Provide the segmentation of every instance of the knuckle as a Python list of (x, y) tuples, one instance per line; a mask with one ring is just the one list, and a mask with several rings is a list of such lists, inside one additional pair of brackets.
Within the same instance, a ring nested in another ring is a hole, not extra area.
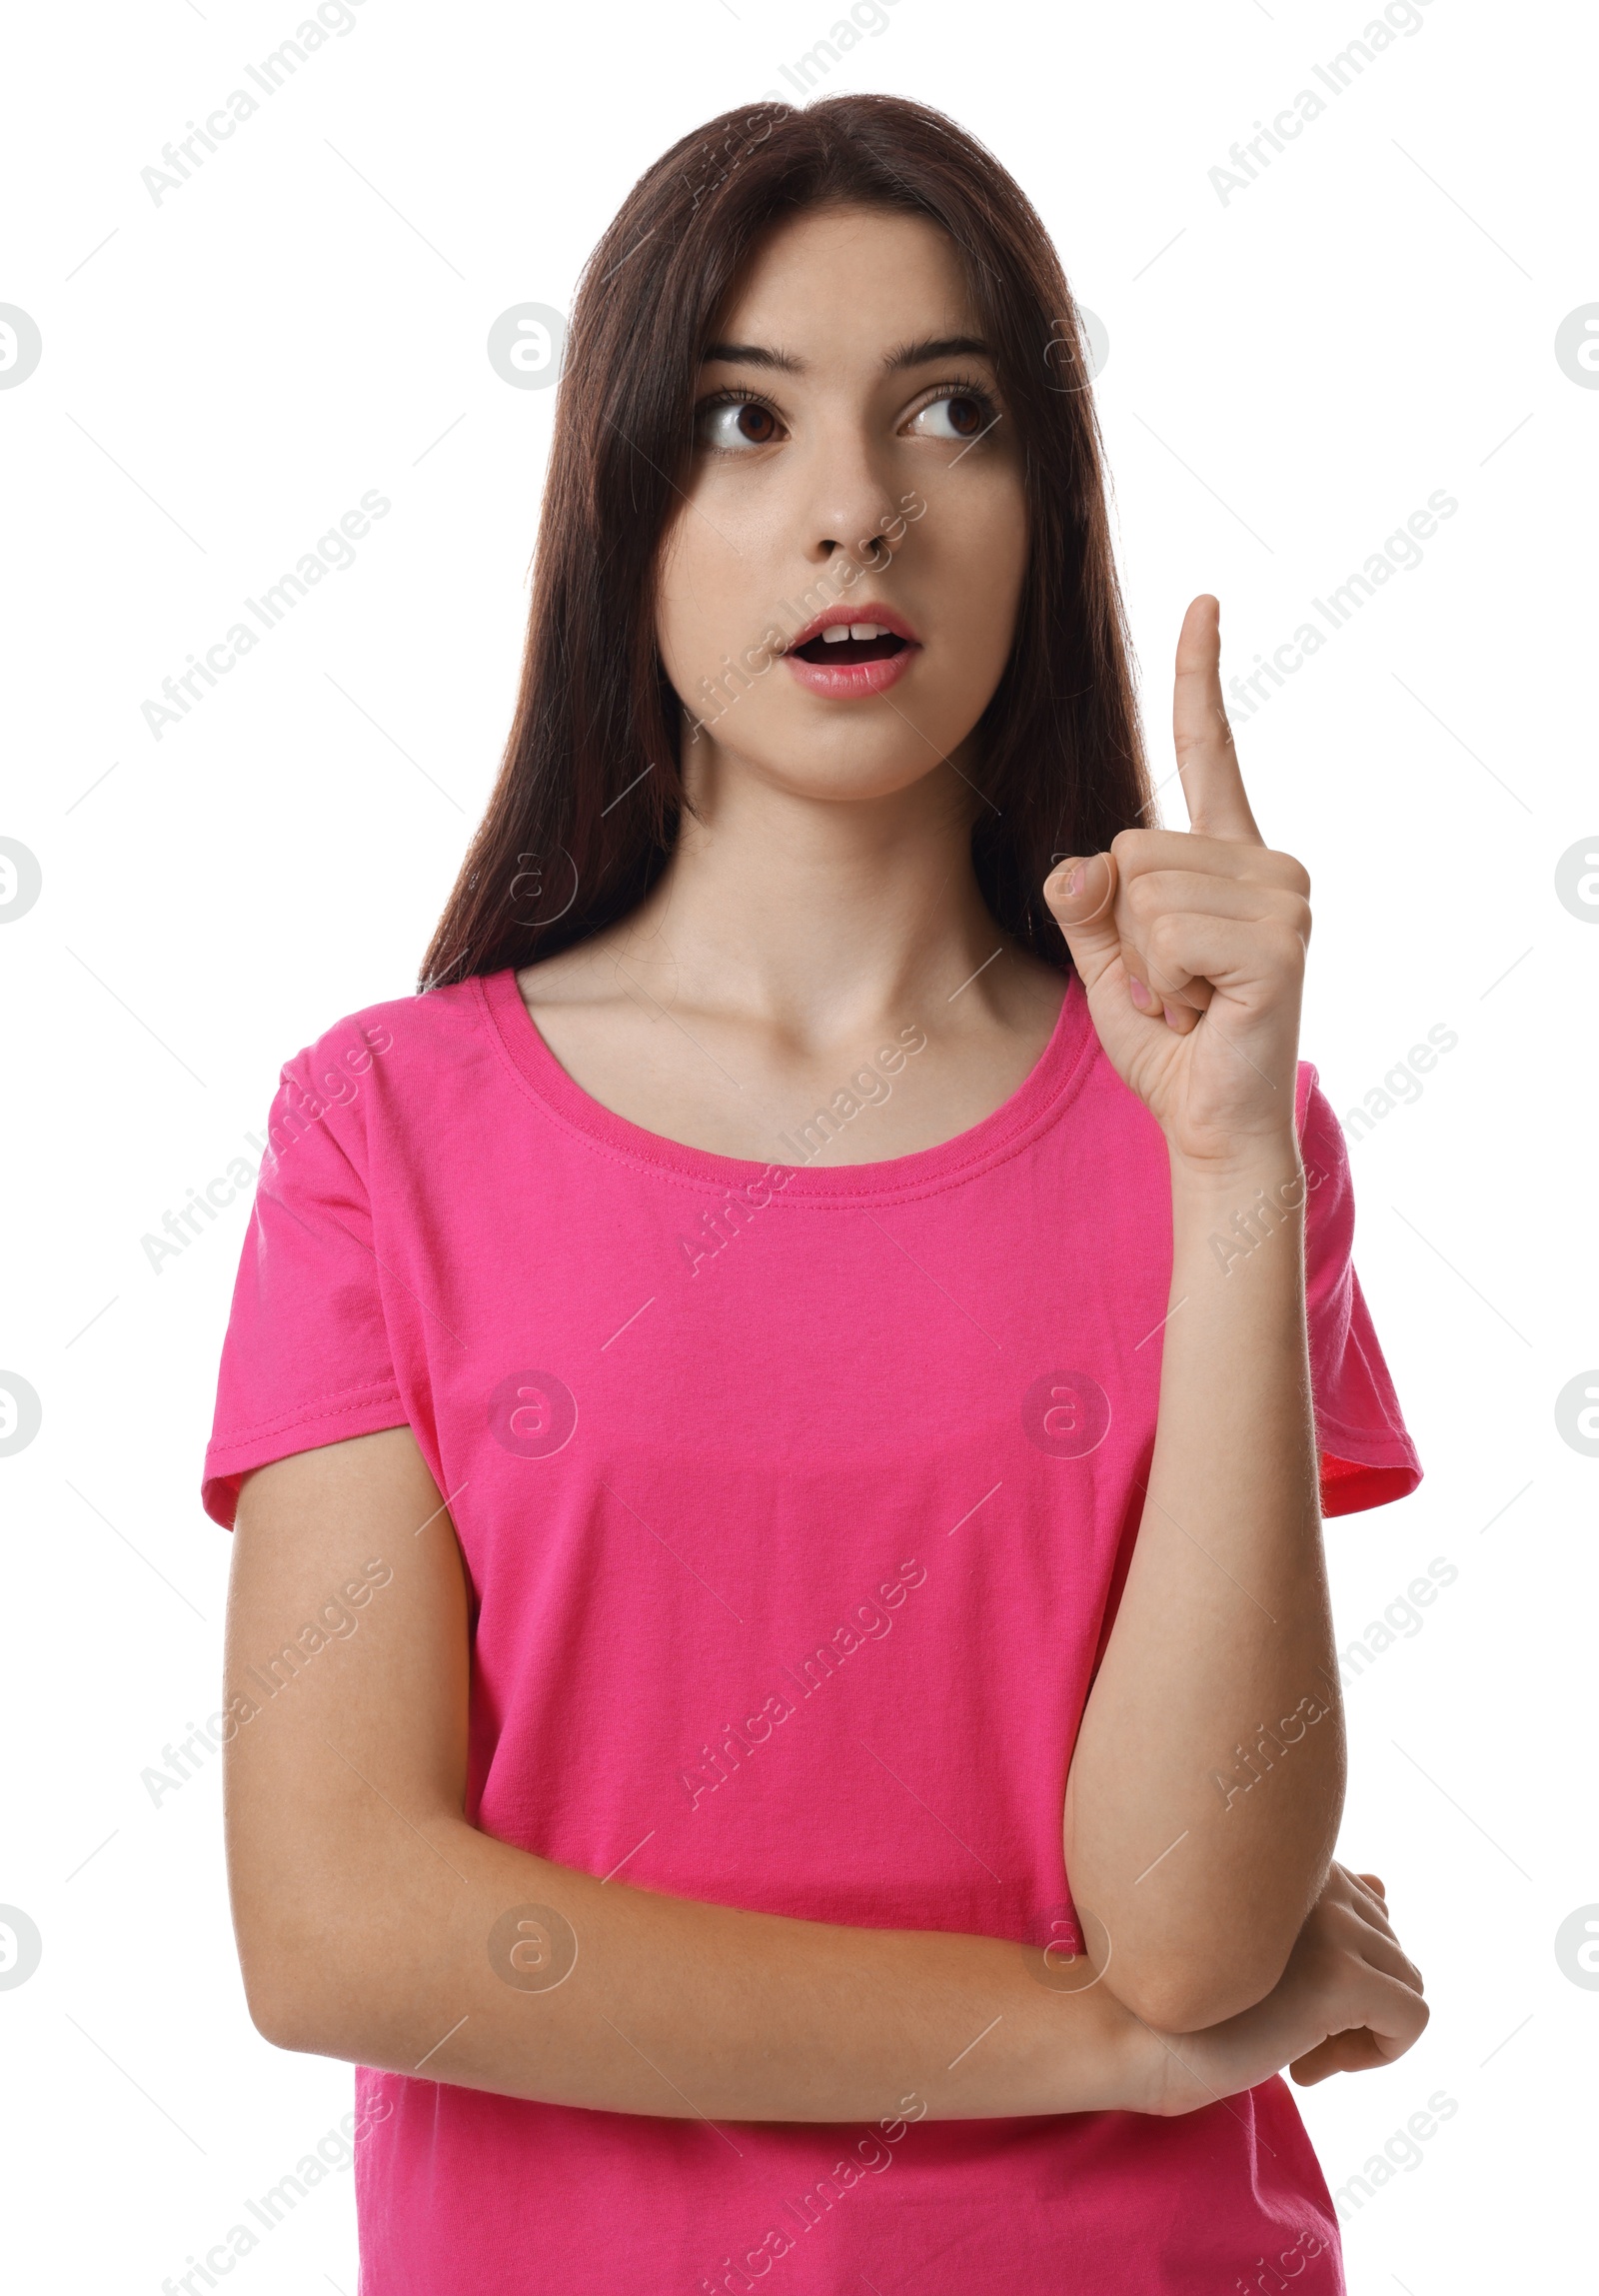
[(1279, 925), (1271, 931), (1270, 938), (1278, 963), (1285, 971), (1303, 971), (1306, 955), (1304, 942), (1299, 933), (1288, 925)]

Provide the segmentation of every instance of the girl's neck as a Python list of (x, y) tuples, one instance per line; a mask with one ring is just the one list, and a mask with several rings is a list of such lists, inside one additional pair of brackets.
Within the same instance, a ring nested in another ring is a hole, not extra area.
[(671, 972), (676, 1003), (766, 1024), (801, 1045), (858, 1036), (910, 1003), (943, 1003), (1011, 941), (988, 914), (970, 860), (970, 822), (978, 799), (954, 767), (877, 796), (818, 800), (692, 754), (687, 786), (696, 813), (685, 813), (674, 854), (648, 900), (614, 932), (630, 973)]

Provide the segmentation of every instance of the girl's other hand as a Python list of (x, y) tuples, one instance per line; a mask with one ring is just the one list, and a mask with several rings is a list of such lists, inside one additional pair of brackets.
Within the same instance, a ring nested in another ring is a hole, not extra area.
[(1216, 2026), (1191, 2034), (1154, 2036), (1164, 2052), (1164, 2085), (1156, 2111), (1176, 2116), (1253, 2086), (1286, 2066), (1297, 2084), (1309, 2086), (1335, 2072), (1367, 2069), (1394, 2061), (1417, 2041), (1429, 2020), (1420, 1971), (1404, 1952), (1390, 1923), (1383, 1884), (1376, 1875), (1356, 1874), (1334, 1862), (1275, 1989), (1254, 2007)]

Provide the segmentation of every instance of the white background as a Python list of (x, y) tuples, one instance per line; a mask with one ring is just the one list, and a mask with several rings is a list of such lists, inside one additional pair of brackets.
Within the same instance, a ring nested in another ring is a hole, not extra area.
[[(376, 0), (159, 207), (140, 174), (297, 28), (293, 0), (18, 11), (10, 29), (1, 294), (43, 332), (38, 372), (0, 397), (6, 705), (0, 829), (39, 858), (43, 896), (1, 935), (9, 1099), (0, 1360), (43, 1398), (38, 1438), (2, 1460), (6, 1790), (0, 1890), (43, 1934), (37, 1974), (0, 1995), (7, 2228), (17, 2286), (157, 2292), (349, 2110), (350, 2068), (272, 2050), (247, 2021), (226, 1911), (217, 1762), (154, 1805), (140, 1773), (217, 1706), (229, 1539), (199, 1509), (199, 1472), (249, 1192), (157, 1274), (140, 1241), (259, 1133), (282, 1062), (348, 1011), (407, 993), (495, 771), (513, 700), (553, 392), (508, 388), (485, 356), (491, 322), (524, 300), (567, 309), (582, 262), (637, 174), (688, 128), (772, 89), (837, 18), (824, 1), (689, 0), (565, 10)], [(1592, 2173), (1591, 2055), (1599, 1998), (1556, 1965), (1556, 1928), (1599, 1894), (1591, 1811), (1595, 1460), (1561, 1439), (1554, 1398), (1594, 1364), (1594, 923), (1555, 898), (1559, 857), (1599, 834), (1588, 667), (1598, 398), (1556, 363), (1557, 325), (1598, 296), (1591, 169), (1592, 28), (1575, 9), (1437, 0), (1336, 99), (1310, 73), (1363, 30), (1365, 0), (1203, 0), (1095, 10), (903, 0), (814, 84), (910, 94), (947, 110), (994, 151), (1037, 205), (1111, 350), (1096, 387), (1157, 775), (1169, 776), (1169, 661), (1183, 605), (1203, 588), (1222, 597), (1227, 673), (1250, 669), (1439, 488), (1459, 512), (1238, 735), (1260, 826), (1311, 870), (1317, 916), (1302, 1048), (1341, 1115), (1442, 1022), (1459, 1045), (1357, 1144), (1358, 1267), (1427, 1477), (1414, 1497), (1328, 1526), (1340, 1640), (1346, 1646), (1437, 1555), (1459, 1576), (1348, 1690), (1353, 1778), (1341, 1855), (1381, 1872), (1434, 2004), (1429, 2032), (1400, 2064), (1300, 2095), (1330, 2183), (1340, 2187), (1440, 2088), (1459, 2109), (1345, 2226), (1351, 2288), (1426, 2296), (1577, 2283), (1589, 2254), (1575, 2195)], [(158, 743), (140, 708), (373, 487), (393, 511), (254, 654)], [(239, 2265), (245, 2296), (357, 2286), (348, 2170)], [(1256, 181), (1222, 201), (1208, 172), (1308, 86), (1328, 108)]]

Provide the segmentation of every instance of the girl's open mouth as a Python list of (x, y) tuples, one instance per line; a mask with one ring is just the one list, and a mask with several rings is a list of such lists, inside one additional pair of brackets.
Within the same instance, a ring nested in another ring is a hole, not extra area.
[(856, 637), (852, 631), (841, 637), (822, 634), (795, 651), (800, 659), (832, 668), (888, 660), (905, 650), (906, 642), (891, 632), (883, 631), (869, 638)]
[(875, 696), (899, 681), (921, 649), (918, 642), (890, 629), (880, 621), (864, 618), (851, 624), (839, 622), (788, 651), (784, 658), (795, 678), (818, 695), (839, 700)]

